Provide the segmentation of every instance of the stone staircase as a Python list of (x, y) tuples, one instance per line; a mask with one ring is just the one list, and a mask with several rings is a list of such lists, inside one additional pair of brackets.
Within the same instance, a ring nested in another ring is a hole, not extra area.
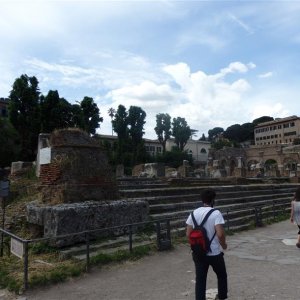
[(198, 180), (200, 184), (196, 185), (195, 179), (192, 186), (175, 186), (164, 183), (160, 186), (152, 187), (150, 183), (144, 184), (140, 183), (138, 189), (132, 188), (132, 185), (120, 185), (120, 194), (122, 198), (131, 199), (143, 199), (149, 202), (150, 216), (150, 220), (159, 220), (168, 218), (172, 219), (171, 226), (174, 229), (184, 228), (186, 218), (190, 212), (201, 205), (200, 196), (202, 189), (210, 187), (217, 191), (216, 206), (223, 214), (226, 221), (225, 226), (232, 230), (244, 229), (254, 224), (256, 214), (259, 213), (259, 217), (263, 219), (268, 219), (273, 217), (279, 213), (289, 210), (293, 193), (298, 185), (286, 183), (274, 184), (228, 185), (216, 185), (216, 180), (202, 180)]
[[(223, 214), (226, 223), (225, 228), (232, 230), (239, 230), (246, 229), (254, 225), (257, 220), (263, 221), (272, 218), (280, 213), (289, 212), (292, 196), (298, 185), (289, 183), (273, 184), (225, 185), (221, 182), (214, 180), (198, 180), (198, 185), (194, 179), (192, 185), (184, 186), (157, 179), (141, 178), (126, 178), (119, 180), (119, 188), (120, 196), (124, 199), (142, 199), (148, 201), (149, 205), (149, 219), (154, 222), (161, 220), (170, 219), (171, 233), (179, 235), (183, 235), (185, 231), (185, 221), (191, 211), (201, 205), (200, 200), (201, 191), (205, 188), (212, 188), (217, 191), (216, 206)], [(100, 242), (93, 242), (90, 247), (91, 253), (91, 257), (100, 253), (111, 253), (118, 250), (129, 249), (128, 242), (128, 235)], [(133, 247), (147, 245), (156, 243), (155, 223), (151, 226), (151, 230), (145, 235), (133, 234)], [(61, 251), (62, 255), (72, 256), (78, 259), (85, 259), (86, 245), (79, 245)], [(161, 226), (163, 234), (166, 230), (166, 223), (162, 221)]]

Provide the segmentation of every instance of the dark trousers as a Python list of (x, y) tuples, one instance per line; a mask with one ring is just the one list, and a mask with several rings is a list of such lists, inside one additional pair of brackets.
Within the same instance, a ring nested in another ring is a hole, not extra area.
[(195, 264), (196, 272), (196, 283), (195, 290), (196, 300), (206, 300), (206, 288), (207, 274), (210, 265), (217, 276), (218, 284), (218, 295), (220, 299), (227, 299), (227, 294), (228, 290), (227, 285), (227, 275), (225, 263), (224, 258), (224, 254), (222, 253), (215, 256), (207, 256), (200, 259), (193, 254), (193, 259)]

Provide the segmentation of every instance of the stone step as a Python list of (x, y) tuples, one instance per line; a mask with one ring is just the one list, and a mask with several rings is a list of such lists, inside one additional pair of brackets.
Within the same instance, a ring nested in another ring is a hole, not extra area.
[[(90, 251), (90, 258), (96, 256), (100, 254), (112, 254), (122, 250), (129, 250), (129, 245), (120, 245), (118, 246), (112, 246), (109, 248), (102, 249), (100, 248), (98, 249), (94, 249)], [(152, 240), (148, 241), (144, 241), (138, 242), (133, 244), (133, 248), (141, 246), (146, 246), (154, 244), (154, 241)], [(78, 254), (76, 254), (72, 253), (71, 255), (74, 259), (81, 260), (86, 260), (86, 253)]]
[(141, 190), (146, 188), (147, 189), (164, 188), (170, 187), (169, 186), (169, 185), (165, 183), (148, 183), (150, 184), (132, 185), (120, 185), (118, 186), (121, 191), (126, 192), (126, 190)]
[[(246, 216), (249, 212), (251, 215), (254, 210), (254, 205), (248, 205), (248, 206), (237, 204), (235, 205), (221, 206), (217, 207), (223, 214), (225, 219), (228, 210), (228, 214), (231, 214), (231, 216), (238, 215), (242, 215)], [(183, 218), (181, 219), (187, 220), (186, 219), (193, 209), (188, 209), (184, 208), (184, 209), (176, 211), (169, 211), (160, 213), (150, 214), (151, 220), (173, 219), (178, 219)], [(284, 198), (276, 200), (276, 201), (280, 201), (282, 202), (276, 205), (275, 204), (275, 208), (281, 207), (285, 207), (289, 208), (290, 206), (290, 199)], [(265, 205), (265, 206), (270, 208), (273, 206), (273, 202), (271, 199), (268, 203), (264, 202), (266, 201), (256, 202), (256, 206), (261, 206)]]
[[(256, 196), (246, 197), (242, 199), (244, 201), (239, 201), (239, 198), (220, 199), (216, 202), (216, 206), (220, 208), (221, 207), (230, 205), (234, 206), (235, 205), (239, 205), (243, 206), (248, 205), (252, 205), (256, 203), (260, 204), (264, 202), (261, 201), (270, 201), (283, 199), (287, 199), (290, 201), (290, 195), (274, 194), (272, 195)], [(181, 199), (184, 201), (180, 202), (170, 203), (151, 204), (151, 201), (149, 206), (150, 214), (153, 214), (166, 211), (172, 211), (184, 209), (194, 209), (198, 207), (200, 203), (198, 199), (191, 199), (187, 197), (185, 199)]]
[[(294, 190), (290, 190), (288, 191), (284, 189), (279, 189), (277, 190), (267, 190), (259, 191), (255, 191), (247, 192), (249, 191), (235, 192), (228, 192), (224, 193), (220, 192), (217, 196), (216, 203), (218, 205), (229, 203), (231, 202), (234, 203), (241, 201), (248, 201), (249, 197), (261, 196), (272, 197), (276, 198), (283, 194), (283, 195), (292, 197)], [(133, 200), (146, 200), (150, 206), (167, 204), (171, 204), (185, 202), (191, 202), (196, 201), (200, 206), (200, 194), (194, 194), (190, 194), (178, 195), (157, 196), (137, 198), (127, 198)]]
[[(90, 253), (99, 252), (110, 253), (110, 249), (116, 249), (121, 247), (129, 249), (129, 234), (120, 236), (114, 238), (101, 241), (90, 241), (89, 250), (90, 248)], [(60, 255), (63, 257), (72, 257), (86, 253), (86, 247), (87, 249), (86, 243), (82, 243), (70, 247), (62, 248), (60, 251)], [(150, 235), (140, 234), (142, 235), (134, 234), (132, 236), (133, 244), (135, 245), (151, 241), (152, 242), (155, 237), (152, 232)], [(155, 232), (155, 228), (153, 226), (153, 232)]]
[[(170, 187), (166, 188), (155, 188), (151, 189), (147, 188), (143, 189), (122, 190), (122, 189), (119, 190), (121, 197), (128, 198), (150, 197), (159, 196), (183, 195), (190, 194), (198, 194), (200, 195), (202, 191), (205, 187)], [(246, 193), (251, 191), (257, 193), (260, 191), (275, 191), (275, 190), (279, 192), (284, 190), (292, 192), (296, 189), (297, 185), (291, 184), (279, 184), (275, 185), (253, 185), (231, 186), (208, 186), (215, 189), (218, 195), (227, 195), (229, 198), (232, 194), (229, 193), (238, 194)]]

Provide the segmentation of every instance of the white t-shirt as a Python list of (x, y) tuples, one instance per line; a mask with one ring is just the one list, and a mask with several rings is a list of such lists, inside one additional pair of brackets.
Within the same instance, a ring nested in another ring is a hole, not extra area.
[[(204, 225), (205, 228), (207, 232), (208, 239), (211, 240), (215, 232), (215, 225), (221, 224), (225, 223), (224, 219), (220, 211), (219, 210), (215, 210), (215, 211), (211, 213)], [(200, 207), (194, 211), (194, 216), (196, 221), (198, 225), (200, 225), (205, 216), (212, 208), (210, 207)], [(215, 236), (211, 243), (210, 248), (211, 246), (211, 251), (207, 255), (211, 256), (220, 254), (221, 252), (221, 245), (220, 247), (219, 241), (216, 235)], [(194, 227), (194, 226), (191, 213), (186, 221), (186, 224)]]

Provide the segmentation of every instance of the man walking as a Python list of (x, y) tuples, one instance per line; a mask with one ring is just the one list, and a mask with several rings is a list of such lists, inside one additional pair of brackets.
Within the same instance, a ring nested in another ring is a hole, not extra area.
[[(207, 274), (210, 265), (212, 267), (217, 276), (218, 284), (218, 294), (215, 299), (227, 299), (227, 294), (228, 290), (227, 285), (227, 275), (223, 252), (221, 251), (221, 247), (225, 250), (227, 247), (225, 234), (223, 226), (224, 222), (224, 218), (219, 210), (214, 210), (210, 215), (203, 226), (205, 227), (208, 239), (210, 242), (210, 252), (208, 252), (206, 256), (200, 257), (193, 253), (193, 260), (195, 264), (196, 274), (196, 283), (195, 290), (196, 300), (206, 300), (206, 288)], [(210, 189), (205, 189), (201, 194), (201, 198), (203, 206), (198, 208), (193, 212), (195, 220), (199, 226), (208, 212), (213, 209), (216, 194), (214, 190)], [(192, 214), (190, 214), (186, 222), (187, 226), (186, 234), (188, 238), (191, 232), (195, 226), (192, 218)]]

